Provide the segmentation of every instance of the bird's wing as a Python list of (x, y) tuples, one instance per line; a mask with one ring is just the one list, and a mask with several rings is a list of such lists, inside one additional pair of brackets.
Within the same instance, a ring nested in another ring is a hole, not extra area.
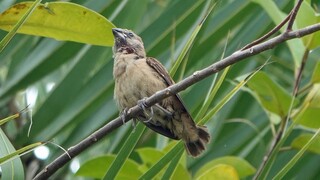
[[(163, 79), (167, 85), (168, 86), (175, 84), (174, 82), (165, 68), (159, 61), (154, 58), (150, 57), (147, 57), (146, 61), (148, 65), (156, 71)], [(173, 139), (177, 139), (177, 137), (168, 129), (149, 123), (145, 123), (149, 128), (163, 135)], [(175, 97), (177, 103), (175, 103), (180, 112), (182, 112), (187, 113), (189, 117), (187, 121), (194, 124), (194, 122), (190, 114), (185, 107), (179, 95), (177, 94), (172, 97)]]
[[(166, 83), (168, 87), (176, 83), (174, 82), (165, 68), (159, 61), (154, 58), (150, 57), (147, 57), (146, 61), (148, 65), (156, 71), (163, 79)], [(176, 93), (176, 97), (180, 102), (183, 108), (187, 111), (179, 95), (177, 94)]]
[[(174, 133), (172, 133), (170, 129), (160, 126), (158, 126), (148, 122), (144, 122), (144, 123), (147, 127), (160, 134), (167, 137), (172, 139), (179, 140), (179, 136), (178, 138)], [(146, 118), (145, 120), (147, 120)]]
[[(165, 68), (159, 61), (154, 58), (150, 57), (147, 57), (146, 61), (148, 65), (156, 71), (163, 79), (166, 83), (168, 87), (176, 83), (171, 79), (171, 77)], [(177, 93), (175, 96), (180, 103), (183, 110), (183, 111), (187, 112), (190, 117), (191, 117), (190, 114), (185, 107), (185, 106), (182, 101), (179, 95)]]
[(165, 82), (166, 82), (167, 86), (173, 85), (174, 83), (174, 82), (170, 76), (167, 71), (164, 67), (159, 61), (154, 58), (150, 57), (147, 57), (146, 61), (148, 65), (152, 68), (162, 77)]

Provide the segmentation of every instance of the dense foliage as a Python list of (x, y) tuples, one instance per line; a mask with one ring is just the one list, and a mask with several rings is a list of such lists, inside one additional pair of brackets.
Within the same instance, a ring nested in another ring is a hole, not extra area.
[[(276, 135), (276, 131), (281, 128), (281, 122), (289, 117), (287, 137), (281, 148), (276, 150), (277, 155), (267, 177), (274, 177), (299, 152), (303, 153), (292, 165), (285, 177), (299, 179), (315, 179), (320, 177), (320, 140), (319, 135), (308, 148), (307, 143), (320, 128), (320, 62), (319, 39), (309, 41), (305, 38), (291, 41), (281, 44), (273, 49), (250, 58), (234, 65), (229, 69), (225, 78), (222, 73), (208, 78), (180, 93), (184, 102), (195, 119), (199, 121), (205, 117), (212, 137), (205, 153), (198, 158), (190, 158), (184, 153), (181, 143), (172, 141), (145, 128), (141, 124), (134, 128), (129, 124), (124, 125), (73, 160), (72, 164), (80, 162), (80, 169), (75, 176), (67, 165), (54, 176), (63, 178), (79, 176), (102, 178), (105, 174), (115, 158), (124, 160), (123, 164), (118, 161), (114, 162), (107, 176), (112, 177), (114, 172), (119, 172), (117, 177), (131, 179), (143, 176), (156, 163), (161, 160), (170, 168), (154, 168), (152, 172), (159, 172), (158, 177), (187, 178), (206, 176), (237, 178), (252, 178), (256, 172)], [(17, 119), (0, 126), (0, 157), (5, 156), (5, 146), (12, 151), (39, 141), (51, 141), (65, 148), (74, 145), (108, 122), (117, 117), (119, 113), (113, 99), (113, 79), (112, 75), (113, 61), (111, 47), (92, 45), (68, 41), (59, 41), (45, 37), (17, 34), (0, 54), (0, 115), (1, 119), (16, 113), (29, 106)], [(199, 24), (212, 5), (211, 1), (201, 0), (135, 0), (131, 1), (105, 0), (86, 1), (74, 0), (73, 2), (98, 12), (118, 27), (131, 29), (141, 36), (144, 42), (148, 56), (155, 57), (159, 60), (170, 70), (198, 27)], [(222, 56), (227, 56), (266, 33), (282, 20), (294, 6), (294, 2), (290, 0), (262, 1), (253, 0), (218, 1), (205, 21), (188, 52), (174, 74), (173, 79), (177, 82), (187, 76), (220, 60)], [(40, 170), (64, 151), (51, 144), (47, 144), (50, 150), (50, 156), (45, 160), (38, 160), (32, 152), (21, 156), (22, 166), (19, 158), (0, 165), (3, 177), (11, 177), (9, 164), (13, 162), (15, 169), (14, 176), (34, 175), (33, 170)], [(300, 9), (294, 29), (302, 28), (313, 23), (319, 23), (319, 17), (309, 23), (304, 17), (316, 17), (314, 13), (320, 8), (316, 1), (306, 1)], [(224, 100), (223, 107), (209, 117), (205, 115), (213, 109), (248, 75), (269, 60), (267, 64), (257, 73), (230, 99)], [(303, 58), (307, 59), (303, 72), (299, 90), (297, 96), (293, 101), (292, 93)], [(0, 13), (19, 1), (0, 1)], [(207, 98), (219, 79), (224, 79), (213, 99)], [(0, 40), (8, 33), (0, 30)], [(77, 32), (76, 27), (67, 27), (72, 31)], [(28, 137), (31, 118), (33, 123)], [(290, 125), (296, 121), (291, 132)], [(97, 35), (88, 33), (88, 37)], [(300, 151), (304, 146), (306, 151)], [(163, 158), (166, 153), (168, 158)], [(37, 169), (34, 164), (39, 165)]]

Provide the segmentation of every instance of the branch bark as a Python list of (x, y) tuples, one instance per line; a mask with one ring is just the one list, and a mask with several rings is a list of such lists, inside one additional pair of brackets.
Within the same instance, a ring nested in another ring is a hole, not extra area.
[[(167, 97), (175, 94), (204, 79), (209, 76), (220, 71), (225, 68), (231, 65), (241, 61), (248, 57), (250, 57), (265, 51), (273, 48), (277, 45), (291, 39), (298, 38), (308, 35), (320, 30), (320, 23), (318, 23), (298, 30), (286, 32), (283, 33), (258, 45), (255, 45), (247, 49), (238, 51), (227, 57), (217, 62), (206, 68), (196, 72), (192, 75), (177, 83), (163, 90), (159, 91), (153, 95), (148, 98), (144, 100), (147, 107), (151, 107), (151, 106)], [(53, 174), (71, 160), (69, 157), (73, 158), (78, 155), (92, 145), (120, 126), (125, 122), (127, 122), (134, 117), (143, 110), (138, 106), (134, 106), (128, 110), (128, 113), (122, 118), (118, 117), (107, 124), (103, 127), (93, 133), (88, 137), (83, 140), (74, 146), (70, 147), (67, 151), (68, 152), (63, 154), (57, 158), (43, 169), (42, 171), (38, 173), (34, 180), (45, 179), (49, 178)]]

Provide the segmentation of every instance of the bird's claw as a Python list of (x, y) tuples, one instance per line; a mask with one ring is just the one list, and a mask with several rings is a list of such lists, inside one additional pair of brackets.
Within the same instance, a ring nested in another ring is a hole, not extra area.
[(150, 122), (152, 120), (154, 113), (153, 109), (154, 108), (150, 107), (150, 112), (151, 114), (149, 115), (146, 109), (147, 106), (145, 101), (146, 99), (147, 98), (142, 98), (144, 99), (139, 100), (137, 104), (138, 104), (138, 105), (143, 111), (146, 116), (149, 117), (147, 120), (143, 121), (145, 123)]
[(154, 112), (152, 107), (150, 107), (150, 109), (151, 115), (147, 114), (149, 117), (149, 119), (142, 122), (146, 123), (150, 122), (152, 119), (154, 115)]
[(123, 109), (120, 116), (123, 123), (124, 125), (126, 123), (125, 118), (128, 113), (128, 108), (124, 108), (126, 109)]
[[(128, 108), (124, 108), (126, 109), (122, 109), (124, 110), (122, 111), (120, 116), (122, 120), (123, 124), (125, 124), (126, 123), (125, 118), (128, 113)], [(134, 132), (136, 127), (137, 121), (138, 120), (134, 118), (132, 121), (133, 131)]]
[(146, 101), (145, 102), (146, 98), (144, 98), (140, 100), (139, 99), (137, 104), (145, 113), (146, 111), (146, 106), (147, 108)]

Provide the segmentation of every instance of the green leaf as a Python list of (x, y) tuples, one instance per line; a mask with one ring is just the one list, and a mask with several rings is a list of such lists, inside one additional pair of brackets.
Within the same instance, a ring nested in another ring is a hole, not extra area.
[[(297, 27), (299, 28), (303, 28), (320, 22), (320, 15), (316, 13), (309, 3), (305, 1), (303, 1), (300, 8), (296, 18)], [(307, 48), (311, 50), (316, 48), (320, 46), (320, 32), (315, 32), (310, 35), (303, 37), (302, 38), (304, 44)]]
[(307, 127), (316, 129), (320, 128), (320, 121), (318, 117), (320, 117), (320, 83), (316, 84), (314, 84), (314, 85), (305, 99), (304, 104), (307, 108), (303, 111), (301, 111), (299, 112), (299, 116), (296, 116), (294, 119), (300, 124)]
[[(104, 17), (101, 15), (83, 6), (77, 4), (66, 2), (51, 2), (44, 4), (40, 4), (34, 11), (30, 17), (17, 32), (20, 33), (53, 38), (59, 40), (80, 42), (89, 44), (107, 46), (113, 46), (113, 36), (111, 30), (115, 26)], [(0, 29), (8, 31), (15, 25), (22, 16), (31, 6), (34, 2), (22, 2), (15, 5), (3, 12), (0, 16)]]
[[(24, 172), (23, 165), (19, 157), (14, 159), (4, 164), (1, 164), (1, 179), (25, 179), (24, 176)], [(9, 140), (4, 133), (0, 127), (0, 157), (3, 157), (16, 151)]]
[[(105, 173), (109, 168), (116, 157), (115, 155), (103, 155), (105, 156), (101, 156), (91, 159), (83, 164), (76, 173), (75, 175), (78, 176), (82, 176), (102, 179)], [(139, 164), (130, 159), (126, 159), (118, 175), (115, 179), (137, 179), (142, 173), (139, 168)]]
[[(174, 157), (170, 160), (173, 160), (168, 167), (167, 171), (164, 171), (164, 169), (159, 167), (158, 172), (156, 177), (162, 177), (162, 179), (179, 179), (183, 178), (184, 179), (191, 179), (190, 175), (185, 167), (181, 164), (179, 160), (184, 151), (183, 149), (179, 149), (179, 156), (172, 156)], [(141, 148), (136, 150), (143, 162), (143, 169), (146, 169), (151, 167), (155, 164), (160, 160), (161, 160), (164, 155), (166, 150), (160, 151), (156, 149), (152, 148)], [(144, 178), (149, 179), (150, 176), (146, 178), (146, 175), (142, 176), (144, 177), (140, 177), (140, 179), (146, 179)]]
[(300, 160), (302, 156), (309, 147), (315, 142), (318, 144), (319, 144), (319, 141), (320, 127), (316, 132), (307, 142), (293, 158), (286, 164), (284, 168), (280, 169), (282, 170), (272, 179), (278, 180), (283, 179), (284, 175), (286, 175), (291, 168)]
[[(172, 150), (176, 145), (180, 143), (180, 141), (172, 141), (168, 143), (167, 146), (166, 146), (163, 148), (163, 152), (166, 154)], [(183, 165), (185, 167), (187, 167), (187, 156), (182, 156), (180, 159), (179, 163)], [(184, 148), (182, 148), (183, 150), (184, 153)]]
[(282, 117), (286, 117), (289, 109), (290, 107), (291, 99), (291, 95), (287, 92), (278, 84), (271, 79), (266, 73), (262, 72), (258, 72), (248, 83), (248, 87), (254, 91), (256, 93), (257, 97), (263, 108)]
[[(23, 137), (26, 131), (19, 131), (15, 121), (7, 123), (1, 127), (6, 128), (7, 135), (16, 140), (11, 142), (16, 148), (34, 142), (41, 141), (53, 138), (57, 143), (66, 148), (70, 147), (83, 139), (118, 115), (113, 98), (113, 90), (112, 69), (113, 64), (111, 48), (91, 46), (72, 42), (57, 42), (53, 39), (17, 34), (0, 54), (0, 94), (4, 95), (0, 99), (1, 111), (5, 118), (14, 113), (9, 105), (8, 100), (14, 104), (23, 105), (31, 89), (38, 90), (36, 103), (32, 110), (34, 123), (31, 130), (31, 138)], [(216, 158), (233, 154), (246, 159), (252, 164), (258, 166), (261, 162), (271, 140), (268, 119), (256, 100), (247, 93), (241, 91), (232, 98), (216, 113), (211, 114), (206, 124), (211, 133), (212, 139), (208, 145), (205, 153), (198, 158), (190, 158), (183, 153), (180, 161), (176, 164), (179, 154), (184, 151), (182, 142), (172, 141), (162, 136), (165, 140), (161, 145), (157, 145), (155, 133), (150, 136), (149, 132), (139, 142), (139, 147), (151, 147), (164, 148), (168, 142), (179, 142), (179, 148), (174, 152), (161, 150), (164, 154), (160, 160), (154, 165), (139, 164), (140, 171), (147, 174), (150, 179), (185, 177), (183, 175), (175, 176), (180, 164), (188, 167), (188, 174), (195, 174), (203, 165)], [(119, 1), (106, 1), (102, 0), (92, 1), (75, 0), (75, 2), (101, 13), (119, 27), (128, 28), (141, 35), (149, 56), (159, 59), (166, 67), (170, 67), (172, 59), (176, 59), (202, 16), (205, 5), (208, 1), (181, 0), (169, 1), (165, 0)], [(183, 61), (178, 70), (174, 79), (180, 79), (214, 63), (219, 60), (227, 40), (230, 42), (226, 49), (226, 55), (231, 54), (240, 47), (261, 36), (275, 25), (261, 7), (247, 0), (219, 1), (219, 4), (209, 16), (196, 37), (191, 49), (187, 54), (188, 61)], [(267, 52), (257, 55), (237, 64), (230, 69), (225, 79), (234, 79), (241, 74), (245, 74), (252, 71), (268, 57), (276, 58), (277, 63), (273, 63), (263, 70), (268, 74), (272, 74), (275, 81), (289, 89), (294, 78), (292, 57), (285, 43)], [(80, 159), (92, 158), (92, 155), (101, 155), (107, 152), (118, 153), (126, 138), (132, 130), (131, 126), (127, 125), (118, 129), (103, 140), (79, 155)], [(179, 93), (194, 118), (200, 110), (205, 100), (212, 81), (212, 76)], [(297, 178), (302, 180), (306, 173), (313, 179), (317, 178), (319, 166), (317, 154), (309, 153), (296, 166), (297, 171), (293, 170), (288, 173), (288, 179)], [(314, 63), (318, 61), (319, 49), (315, 49), (309, 56), (302, 79), (303, 84), (309, 82), (314, 68)], [(226, 97), (236, 84), (223, 82), (209, 106), (208, 111)], [(290, 0), (273, 1), (282, 12), (288, 12), (293, 7), (294, 1)], [(292, 158), (292, 153), (281, 153), (280, 157), (275, 157), (275, 164), (271, 166), (269, 174), (277, 174), (279, 160)], [(59, 179), (74, 176), (66, 165), (53, 178)], [(258, 130), (259, 134), (247, 124), (242, 123), (234, 124), (227, 123), (232, 118), (240, 118), (253, 124)], [(0, 1), (0, 12), (2, 12), (15, 1)], [(26, 130), (29, 123), (27, 116), (21, 116), (18, 122), (27, 122), (22, 129)], [(48, 163), (60, 154), (59, 149), (49, 155)], [(131, 153), (130, 157), (142, 163), (136, 153)], [(7, 33), (0, 30), (0, 39)], [(163, 177), (156, 176), (157, 173), (162, 173)], [(123, 174), (120, 170), (116, 178)], [(299, 131), (310, 131), (307, 129), (299, 129)], [(277, 12), (271, 12), (278, 16)]]
[(214, 78), (210, 88), (208, 92), (205, 100), (200, 110), (197, 114), (196, 118), (194, 119), (198, 120), (203, 117), (208, 110), (209, 107), (212, 103), (215, 96), (217, 92), (221, 86), (221, 85), (225, 79), (226, 76), (230, 68), (230, 66), (223, 71), (223, 72), (219, 78), (219, 79), (216, 84), (216, 78)]
[(116, 157), (112, 163), (110, 167), (103, 178), (104, 179), (114, 179), (117, 175), (123, 166), (125, 162), (128, 158), (143, 133), (145, 129), (145, 125), (143, 123), (139, 123), (136, 128), (135, 132), (131, 133), (129, 137), (126, 140), (124, 144), (121, 148)]
[[(74, 61), (74, 66), (69, 67), (64, 78), (55, 85), (55, 89), (49, 95), (43, 103), (42, 101), (41, 107), (34, 114), (33, 118), (34, 122), (30, 136), (31, 138), (35, 138), (39, 141), (47, 140), (50, 139), (69, 124), (70, 125), (74, 126), (75, 121), (71, 120), (79, 120), (75, 123), (78, 124), (81, 117), (77, 117), (79, 113), (89, 109), (89, 105), (98, 104), (97, 100), (104, 91), (111, 88), (111, 83), (112, 83), (101, 77), (107, 77), (108, 69), (103, 69), (106, 71), (100, 71), (99, 76), (90, 76), (98, 60), (106, 57), (105, 51), (105, 47), (91, 46), (87, 45), (76, 54), (77, 58)], [(114, 112), (115, 106), (113, 105), (109, 112)], [(22, 134), (21, 138), (26, 140), (26, 137)], [(91, 57), (96, 57), (94, 62)], [(27, 128), (23, 131), (26, 132)], [(106, 74), (100, 74), (105, 72)], [(79, 76), (80, 73), (83, 76)]]
[[(165, 154), (163, 153), (151, 153), (156, 151), (148, 149), (146, 150), (140, 151), (139, 155), (140, 155), (144, 162), (149, 162), (152, 167), (146, 172), (141, 176), (140, 175), (139, 179), (151, 179), (155, 177), (160, 171), (162, 171), (165, 166), (178, 154), (183, 147), (183, 145), (182, 141), (179, 141), (169, 152)], [(142, 152), (146, 152), (147, 153), (142, 153)], [(149, 156), (145, 155), (148, 154)]]
[[(37, 6), (41, 1), (42, 0), (37, 0), (33, 2), (30, 2), (30, 4), (28, 8), (25, 8), (25, 9), (24, 13), (20, 14), (20, 17), (16, 19), (16, 21), (11, 24), (11, 27), (6, 30), (9, 31), (9, 33), (1, 40), (0, 45), (0, 53), (4, 48), (10, 41), (17, 32), (25, 22), (30, 16)], [(0, 15), (0, 29), (1, 27), (1, 20), (5, 18), (2, 17), (5, 12), (1, 14)]]
[(155, 164), (164, 154), (164, 153), (156, 149), (152, 148), (140, 148), (136, 150), (136, 151), (139, 155), (144, 164), (148, 166)]
[(256, 169), (245, 160), (241, 158), (233, 156), (225, 156), (211, 161), (206, 164), (199, 169), (196, 174), (195, 177), (200, 177), (205, 173), (208, 171), (213, 170), (212, 167), (219, 165), (227, 165), (233, 167), (236, 171), (239, 177), (242, 178), (252, 175), (255, 173)]
[(4, 163), (17, 157), (19, 156), (17, 155), (21, 155), (30, 151), (31, 150), (35, 149), (37, 147), (42, 145), (43, 144), (45, 143), (41, 142), (37, 142), (39, 143), (34, 143), (23, 147), (9, 154), (4, 156), (5, 157), (0, 157), (0, 165)]
[(186, 168), (179, 163), (183, 158), (184, 150), (182, 149), (180, 149), (180, 151), (173, 159), (170, 163), (167, 169), (163, 175), (162, 178), (163, 180), (170, 179), (180, 179), (182, 178), (187, 179), (191, 179), (191, 177)]
[[(208, 8), (204, 8), (204, 10), (207, 10), (207, 12), (203, 11), (204, 13), (204, 17), (200, 19), (200, 23), (195, 27), (190, 36), (184, 44), (185, 44), (178, 57), (172, 68), (171, 67), (170, 72), (169, 74), (173, 77), (175, 74), (177, 70), (187, 53), (191, 49), (193, 42), (194, 44), (195, 39), (197, 36), (202, 27), (202, 26), (206, 19), (213, 9), (214, 7), (214, 5), (210, 5), (210, 3), (207, 3)], [(210, 2), (209, 0), (208, 2)]]
[(320, 62), (317, 62), (315, 67), (313, 71), (311, 82), (314, 83), (320, 83)]
[(0, 127), (3, 123), (4, 124), (9, 121), (19, 117), (21, 115), (18, 113), (13, 115), (12, 115), (3, 119), (0, 119)]
[[(291, 147), (298, 149), (302, 149), (310, 140), (313, 136), (313, 134), (309, 133), (304, 133), (295, 138), (291, 144)], [(315, 153), (320, 154), (320, 138), (318, 135), (314, 140), (312, 144), (306, 149), (309, 151)]]
[(212, 167), (211, 167), (204, 172), (199, 176), (195, 179), (200, 180), (206, 180), (215, 179), (232, 180), (238, 180), (239, 178), (238, 174), (235, 168), (229, 165), (223, 164), (218, 164), (220, 165), (216, 165)]
[(318, 128), (320, 127), (320, 123), (319, 119), (320, 115), (320, 108), (318, 108), (308, 107), (303, 114), (301, 118), (298, 122), (300, 124), (307, 127), (314, 128)]
[[(288, 127), (286, 131), (283, 135), (279, 142), (276, 144), (272, 151), (269, 155), (269, 157), (265, 163), (265, 165), (264, 167), (259, 174), (258, 173), (256, 179), (266, 179), (275, 161), (277, 156), (280, 151), (280, 149), (283, 145), (296, 126), (297, 124), (296, 120), (294, 120)], [(306, 105), (302, 105), (300, 112), (304, 112), (305, 111), (307, 107)], [(298, 114), (296, 119), (300, 119), (301, 114)], [(293, 102), (295, 99), (295, 97), (293, 97)]]
[[(256, 75), (261, 69), (261, 68), (265, 66), (263, 65), (255, 71), (247, 76), (242, 80), (229, 92), (224, 96), (222, 100), (220, 100), (218, 104), (211, 109), (206, 115), (207, 116), (203, 117), (199, 123), (199, 124), (203, 124), (208, 122), (225, 104), (230, 101), (231, 98), (246, 84), (251, 78), (256, 76)], [(229, 69), (228, 68), (223, 72), (226, 73), (227, 73)], [(213, 93), (215, 91), (214, 89)]]

